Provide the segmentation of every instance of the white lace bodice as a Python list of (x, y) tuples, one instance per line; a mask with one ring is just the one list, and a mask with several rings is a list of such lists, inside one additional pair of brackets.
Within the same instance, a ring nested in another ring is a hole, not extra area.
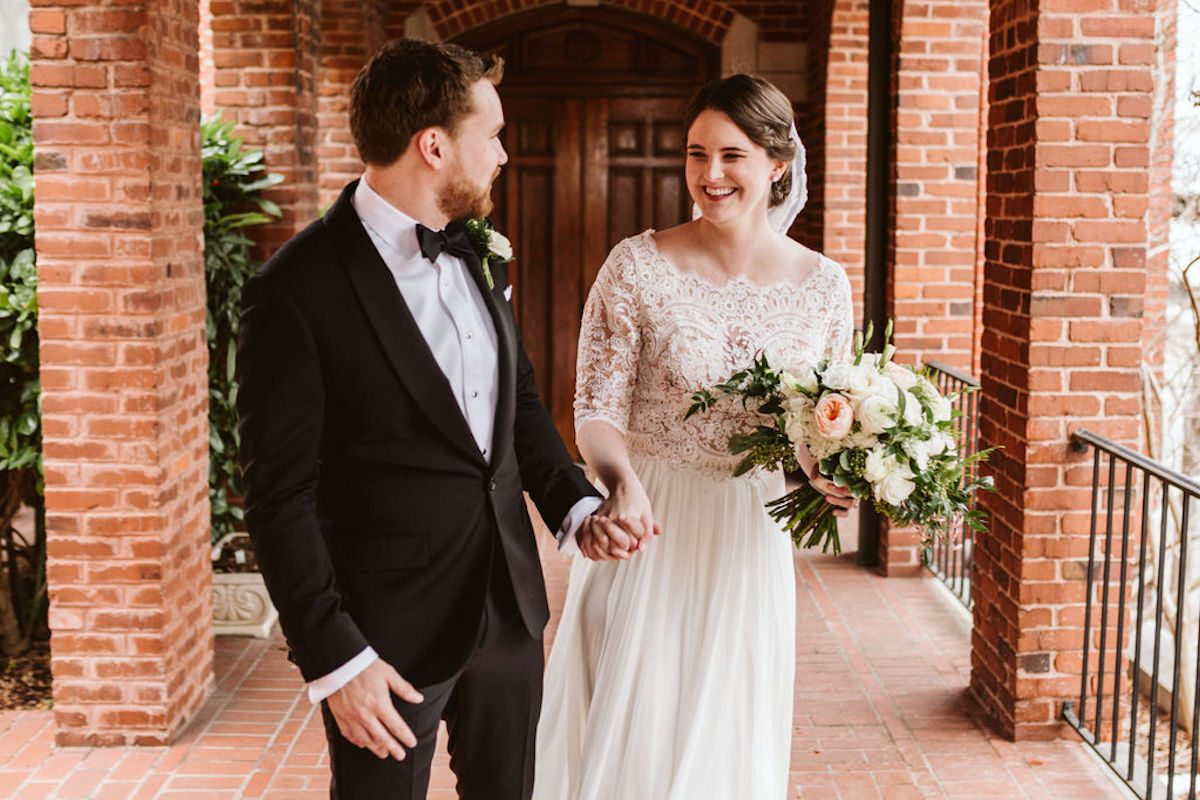
[(841, 266), (822, 255), (816, 268), (799, 284), (781, 280), (762, 287), (741, 276), (719, 285), (697, 274), (681, 271), (659, 252), (650, 230), (618, 243), (601, 268), (585, 306), (579, 342), (575, 407), (576, 431), (592, 420), (606, 421), (625, 433), (630, 453), (662, 458), (679, 467), (698, 470), (719, 477), (729, 477), (738, 459), (727, 452), (730, 435), (751, 430), (757, 422), (754, 415), (729, 405), (683, 420), (694, 392), (722, 381), (738, 369), (748, 366), (759, 352), (765, 353), (773, 367), (792, 367), (828, 356), (843, 357), (849, 353), (854, 326), (849, 282)]

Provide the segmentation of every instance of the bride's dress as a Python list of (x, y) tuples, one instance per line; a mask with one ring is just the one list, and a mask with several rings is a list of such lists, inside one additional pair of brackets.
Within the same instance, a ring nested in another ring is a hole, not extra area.
[(731, 434), (750, 430), (755, 422), (746, 411), (710, 412), (682, 421), (696, 389), (719, 382), (763, 352), (774, 366), (794, 365), (848, 352), (853, 324), (849, 283), (841, 267), (826, 258), (800, 285), (781, 281), (764, 287), (740, 278), (719, 285), (676, 267), (658, 251), (651, 230), (617, 244), (599, 273), (585, 309), (579, 348), (575, 426), (601, 419), (624, 431), (633, 466), (644, 485), (662, 534), (628, 561), (600, 562), (574, 558), (565, 606), (546, 672), (544, 701), (537, 738), (535, 800), (783, 800), (787, 795), (793, 711), (795, 592), (790, 538), (768, 516), (763, 503), (784, 493), (783, 475), (758, 472), (731, 478), (736, 459), (725, 448)]

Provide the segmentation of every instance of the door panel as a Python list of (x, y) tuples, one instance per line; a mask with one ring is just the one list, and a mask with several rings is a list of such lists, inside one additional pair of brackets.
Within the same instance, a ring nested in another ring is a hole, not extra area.
[(510, 273), (514, 286), (514, 303), (523, 341), (537, 375), (539, 391), (574, 455), (573, 402), (578, 331), (586, 296), (609, 251), (620, 240), (649, 228), (666, 228), (690, 218), (691, 202), (684, 182), (681, 125), (687, 99), (679, 96), (654, 98), (551, 97), (516, 93), (504, 99), (508, 124), (504, 136), (510, 159), (495, 187), (494, 223), (512, 238), (516, 254)]
[(666, 228), (690, 217), (690, 204), (683, 178), (683, 136), (680, 127), (687, 100), (719, 71), (719, 49), (714, 43), (647, 16), (604, 5), (580, 7), (560, 3), (507, 16), (463, 33), (455, 41), (472, 49), (504, 57), (505, 76), (498, 88), (508, 122), (503, 140), (511, 158), (495, 187), (493, 222), (514, 241), (515, 260), (511, 267), (515, 308), (525, 347), (536, 371), (540, 393), (564, 439), (575, 455), (572, 410), (578, 330), (586, 295), (614, 243), (649, 227)]

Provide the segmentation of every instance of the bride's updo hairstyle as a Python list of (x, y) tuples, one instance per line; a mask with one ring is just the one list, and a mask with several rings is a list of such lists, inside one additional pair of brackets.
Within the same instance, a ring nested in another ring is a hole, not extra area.
[[(792, 104), (779, 89), (765, 79), (747, 74), (736, 74), (711, 82), (699, 91), (689, 105), (683, 126), (685, 137), (698, 116), (705, 110), (724, 112), (751, 141), (765, 150), (769, 157), (789, 164), (796, 157), (796, 147), (790, 136), (793, 119)], [(771, 185), (769, 207), (777, 206), (788, 197), (792, 182), (791, 169), (784, 171), (782, 177)]]

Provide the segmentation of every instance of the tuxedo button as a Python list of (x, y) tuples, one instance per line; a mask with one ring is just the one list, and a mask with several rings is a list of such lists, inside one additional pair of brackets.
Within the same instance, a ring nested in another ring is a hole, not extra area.
[(490, 492), (496, 492), (497, 486), (496, 482), (494, 478), (490, 478), (488, 481), (487, 487)]

